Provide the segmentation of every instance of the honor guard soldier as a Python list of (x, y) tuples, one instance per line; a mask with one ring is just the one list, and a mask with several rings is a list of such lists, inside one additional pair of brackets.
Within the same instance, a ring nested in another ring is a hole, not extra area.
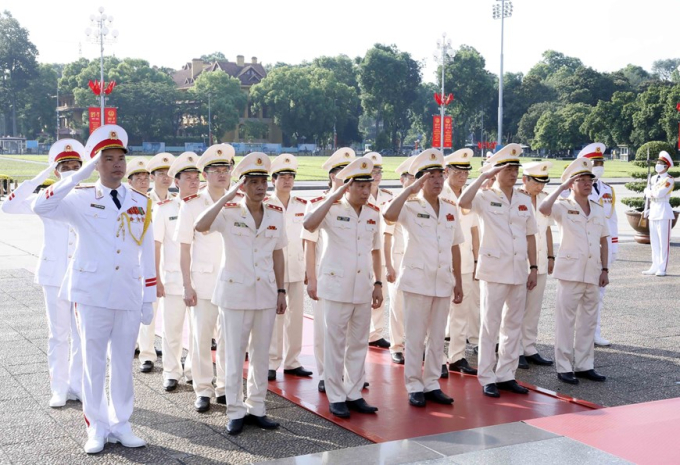
[(538, 206), (548, 195), (543, 189), (550, 180), (548, 173), (553, 164), (548, 161), (542, 162), (533, 162), (523, 165), (523, 186), (521, 191), (530, 197), (538, 228), (536, 236), (537, 261), (538, 267), (536, 287), (527, 292), (525, 309), (521, 332), (522, 336), (518, 368), (529, 369), (529, 362), (541, 366), (552, 366), (554, 361), (543, 358), (538, 352), (536, 346), (539, 320), (548, 274), (552, 274), (555, 261), (553, 250), (553, 240), (551, 228), (552, 220), (548, 217), (537, 211)]
[[(317, 370), (319, 376), (318, 391), (325, 392), (324, 361), (324, 335), (325, 331), (324, 314), (321, 300), (317, 292), (317, 273), (323, 246), (318, 230), (313, 232), (303, 229), (302, 236), (304, 247), (307, 282), (307, 291), (312, 303), (312, 310), (314, 318), (314, 352)], [(331, 192), (337, 189), (343, 185), (343, 181), (336, 177), (337, 173), (345, 167), (356, 158), (355, 151), (347, 147), (342, 147), (335, 152), (322, 164), (322, 169), (328, 172), (329, 180), (329, 188)], [(308, 201), (305, 213), (305, 217), (321, 204), (328, 192), (328, 191), (321, 196)]]
[[(48, 364), (50, 379), (51, 398), (48, 404), (53, 408), (65, 406), (67, 400), (80, 399), (82, 380), (82, 362), (80, 341), (74, 309), (70, 300), (59, 297), (59, 289), (66, 273), (68, 264), (73, 255), (77, 238), (74, 229), (64, 222), (42, 217), (43, 226), (43, 243), (35, 275), (35, 282), (43, 287), (48, 327)], [(80, 169), (85, 149), (81, 143), (73, 139), (62, 139), (53, 144), (49, 152), (49, 166), (34, 178), (24, 182), (16, 189), (2, 205), (2, 211), (9, 214), (32, 214), (31, 205), (35, 199), (43, 194), (33, 192), (53, 173), (60, 179), (65, 179)], [(69, 335), (71, 342), (69, 350)]]
[[(153, 233), (151, 227), (151, 199), (121, 183), (124, 176), (127, 133), (118, 125), (104, 125), (93, 132), (86, 145), (86, 158), (96, 157), (73, 175), (55, 184), (35, 200), (33, 207), (36, 215), (67, 222), (76, 230), (78, 241), (60, 292), (61, 297), (75, 303), (79, 325), (84, 365), (82, 391), (83, 410), (88, 429), (87, 453), (101, 453), (106, 441), (129, 447), (142, 447), (146, 442), (133, 434), (129, 420), (134, 406), (133, 380), (131, 368), (140, 323), (149, 325), (153, 317), (152, 303), (156, 300), (156, 284)], [(96, 167), (99, 172), (99, 179), (92, 187), (76, 188), (78, 182), (89, 177)], [(105, 389), (107, 354), (110, 362), (108, 403)]]
[(147, 157), (134, 157), (127, 163), (126, 174), (126, 178), (130, 187), (147, 195), (150, 185), (150, 177), (149, 172), (146, 166), (148, 161)]
[[(470, 149), (460, 149), (444, 158), (446, 180), (440, 197), (451, 202), (456, 206), (457, 214), (456, 219), (461, 228), (464, 240), (459, 244), (461, 265), (460, 270), (463, 297), (461, 303), (451, 302), (448, 317), (448, 324), (449, 344), (447, 356), (442, 367), (442, 376), (448, 377), (448, 370), (473, 375), (477, 375), (477, 370), (471, 367), (465, 357), (466, 341), (469, 332), (468, 327), (468, 321), (479, 322), (479, 283), (473, 278), (479, 249), (479, 223), (477, 215), (468, 210), (461, 209), (458, 204), (472, 167), (471, 163), (474, 152)], [(474, 325), (478, 335), (479, 324)], [(472, 342), (477, 343), (476, 337)]]
[(176, 196), (176, 194), (169, 192), (169, 188), (172, 186), (173, 180), (169, 175), (169, 169), (175, 158), (172, 154), (163, 152), (156, 155), (149, 160), (147, 164), (147, 170), (149, 171), (151, 180), (154, 184), (153, 188), (149, 194), (155, 204)]
[[(180, 259), (180, 243), (173, 239), (183, 199), (195, 195), (198, 191), (200, 175), (197, 165), (199, 158), (194, 152), (185, 152), (176, 158), (170, 158), (172, 163), (168, 170), (161, 168), (152, 171), (159, 180), (165, 177), (174, 179), (179, 191), (179, 196), (168, 194), (166, 199), (156, 203), (153, 213), (153, 222), (156, 251), (158, 308), (162, 315), (163, 378), (165, 391), (174, 391), (183, 376), (188, 383), (192, 383), (193, 334), (189, 307), (184, 303)], [(187, 357), (182, 365), (181, 358), (183, 351), (183, 331), (186, 320), (188, 322), (190, 342)], [(165, 171), (164, 176), (159, 173)]]
[[(489, 163), (482, 168), (482, 174), (464, 191), (459, 203), (461, 208), (470, 209), (479, 216), (481, 233), (479, 259), (476, 274), (480, 281), (481, 325), (479, 345), (478, 379), (486, 396), (499, 397), (499, 389), (527, 395), (528, 390), (515, 381), (521, 337), (521, 327), (525, 307), (527, 290), (535, 287), (537, 278), (536, 251), (536, 240), (537, 226), (531, 203), (531, 198), (514, 187), (518, 175), (520, 148), (519, 144), (508, 144), (489, 159)], [(481, 190), (479, 186), (495, 175), (497, 180), (489, 190)], [(504, 335), (500, 340), (497, 363), (494, 349), (500, 333)]]
[[(403, 227), (397, 222), (385, 222), (384, 226), (383, 237), (383, 254), (385, 259), (386, 279), (388, 283), (388, 291), (390, 303), (389, 321), (390, 341), (391, 339), (390, 350), (392, 361), (397, 364), (404, 364), (404, 309), (403, 293), (396, 286), (403, 259), (405, 245)], [(409, 173), (409, 168), (415, 157), (409, 157), (397, 167), (395, 171), (400, 177), (400, 182), (403, 188), (407, 188), (415, 181), (415, 177)], [(383, 207), (383, 211), (389, 206), (389, 202)]]
[[(230, 144), (215, 144), (208, 148), (197, 162), (197, 168), (202, 171), (208, 186), (196, 194), (183, 198), (174, 238), (180, 243), (180, 260), (183, 282), (185, 304), (190, 307), (191, 323), (193, 334), (192, 373), (194, 390), (197, 397), (194, 406), (197, 412), (206, 412), (210, 407), (210, 398), (215, 394), (217, 403), (225, 404), (224, 369), (225, 359), (224, 338), (219, 321), (219, 309), (211, 300), (216, 286), (223, 253), (223, 246), (220, 234), (216, 233), (194, 231), (194, 225), (200, 214), (207, 210), (225, 194), (230, 183), (235, 151)], [(217, 327), (216, 376), (213, 367), (211, 342)]]
[(319, 269), (318, 293), (324, 309), (325, 323), (324, 367), (325, 387), (332, 414), (339, 417), (350, 417), (349, 408), (363, 413), (374, 413), (378, 410), (363, 399), (361, 392), (364, 382), (365, 360), (368, 348), (367, 343), (370, 326), (371, 308), (378, 308), (382, 302), (382, 283), (373, 279), (381, 273), (380, 251), (381, 247), (380, 215), (379, 208), (369, 202), (373, 166), (371, 160), (363, 157), (353, 161), (335, 175), (344, 181), (344, 185), (328, 195), (304, 220), (304, 228), (314, 233), (318, 228), (322, 236), (323, 248)]
[[(380, 187), (383, 172), (382, 161), (382, 156), (376, 152), (369, 152), (363, 156), (370, 159), (373, 163), (373, 173), (372, 171), (373, 181), (371, 187), (371, 196), (368, 201), (382, 209), (387, 202), (391, 201), (394, 197), (393, 193), (386, 189)], [(385, 319), (384, 302), (379, 308), (372, 309), (371, 320), (371, 328), (369, 336), (369, 346), (387, 349), (391, 346), (390, 341), (384, 339), (383, 334), (385, 327)], [(377, 279), (385, 282), (385, 270), (383, 269)], [(381, 230), (384, 230), (384, 223), (381, 223)], [(381, 221), (384, 221), (381, 215)]]
[[(607, 378), (594, 370), (594, 342), (598, 304), (600, 297), (599, 288), (608, 285), (608, 242), (609, 228), (605, 209), (596, 202), (589, 200), (595, 177), (592, 172), (593, 163), (590, 159), (581, 157), (573, 161), (564, 171), (561, 178), (563, 183), (539, 205), (540, 212), (554, 219), (561, 233), (561, 241), (553, 273), (554, 278), (558, 279), (555, 315), (555, 363), (558, 380), (571, 384), (579, 384), (579, 378), (602, 382)], [(559, 198), (560, 194), (571, 188), (571, 195), (567, 198)]]
[[(454, 202), (439, 196), (444, 186), (444, 158), (440, 151), (428, 148), (413, 160), (408, 172), (417, 179), (391, 202), (384, 214), (386, 221), (400, 223), (405, 233), (405, 251), (397, 287), (403, 292), (406, 341), (406, 351), (404, 377), (410, 405), (423, 408), (428, 400), (444, 405), (453, 404), (453, 399), (442, 391), (439, 384), (446, 323), (452, 294), (454, 303), (461, 303), (463, 297), (460, 268), (461, 264), (459, 244), (463, 243), (464, 238), (458, 219), (459, 214)], [(425, 355), (424, 370), (421, 355), (424, 349)], [(417, 193), (416, 198), (408, 197)]]
[[(610, 235), (607, 240), (609, 244), (609, 255), (608, 264), (611, 266), (616, 260), (618, 249), (618, 220), (615, 205), (616, 201), (615, 192), (612, 186), (601, 181), (604, 175), (604, 153), (607, 147), (601, 143), (592, 143), (582, 149), (576, 158), (589, 158), (593, 163), (592, 173), (596, 177), (590, 198), (604, 208), (606, 218), (608, 223)], [(600, 287), (600, 302), (598, 306), (597, 317), (597, 325), (595, 335), (595, 346), (611, 346), (611, 342), (601, 336), (601, 316), (604, 304), (605, 287)]]
[(673, 160), (666, 151), (661, 151), (655, 167), (657, 174), (651, 178), (651, 183), (645, 190), (645, 194), (650, 203), (644, 217), (649, 218), (650, 241), (652, 250), (652, 267), (642, 273), (646, 275), (666, 276), (670, 249), (670, 233), (674, 216), (670, 203), (670, 197), (675, 185), (674, 179), (668, 174), (668, 170), (673, 166)]
[[(253, 152), (244, 157), (234, 169), (234, 176), (240, 181), (200, 216), (196, 224), (196, 231), (218, 233), (223, 240), (225, 253), (212, 302), (219, 307), (226, 341), (226, 393), (228, 422), (227, 430), (230, 435), (238, 435), (246, 422), (268, 430), (276, 428), (280, 425), (266, 418), (265, 401), (267, 389), (266, 379), (272, 333), (276, 316), (284, 314), (286, 307), (286, 290), (284, 286), (285, 263), (284, 250), (287, 244), (286, 225), (283, 209), (276, 204), (263, 202), (266, 195), (268, 178), (271, 162), (265, 153)], [(246, 350), (250, 350), (246, 399), (243, 401), (243, 363)], [(237, 200), (236, 194), (239, 189), (246, 195)]]
[(279, 206), (282, 210), (285, 221), (286, 234), (289, 239), (288, 245), (283, 249), (285, 260), (284, 287), (286, 291), (287, 307), (285, 314), (277, 315), (269, 349), (269, 361), (268, 380), (276, 379), (276, 371), (283, 362), (284, 374), (304, 377), (311, 376), (312, 372), (304, 368), (298, 359), (302, 349), (305, 265), (304, 258), (302, 233), (303, 229), (302, 224), (308, 201), (290, 194), (294, 186), (298, 163), (292, 154), (281, 154), (271, 162), (271, 174), (275, 192), (267, 200), (267, 204)]

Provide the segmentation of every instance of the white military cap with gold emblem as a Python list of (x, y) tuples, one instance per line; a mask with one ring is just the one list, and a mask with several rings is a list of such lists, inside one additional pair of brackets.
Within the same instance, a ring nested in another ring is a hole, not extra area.
[(588, 145), (581, 150), (577, 156), (577, 158), (588, 158), (592, 160), (604, 160), (604, 153), (606, 150), (606, 145), (602, 143), (596, 142)]
[(482, 172), (486, 172), (495, 167), (509, 165), (520, 166), (520, 161), (519, 157), (523, 150), (520, 145), (520, 144), (512, 143), (505, 146), (496, 153), (492, 155), (481, 169)]
[(658, 156), (658, 161), (662, 161), (668, 165), (668, 166), (673, 167), (674, 165), (673, 161), (670, 155), (665, 151), (661, 151)]
[(196, 153), (192, 152), (184, 152), (174, 159), (169, 169), (168, 174), (171, 178), (175, 178), (179, 173), (184, 172), (198, 172), (199, 170), (197, 166), (200, 157)]
[(431, 148), (425, 150), (415, 157), (409, 169), (409, 174), (416, 176), (418, 175), (418, 173), (435, 170), (444, 170), (444, 155), (437, 149)]
[(128, 136), (125, 130), (121, 127), (117, 125), (103, 125), (92, 132), (85, 146), (85, 154), (91, 158), (95, 156), (100, 151), (108, 149), (122, 149), (127, 155), (128, 151), (127, 146), (128, 140)]
[(271, 166), (270, 171), (272, 175), (277, 174), (297, 174), (298, 163), (297, 159), (291, 154), (285, 153), (278, 156), (271, 162)]
[(157, 170), (169, 169), (172, 164), (174, 160), (174, 156), (170, 153), (164, 152), (156, 155), (149, 160), (146, 167), (149, 172), (152, 173)]
[(336, 174), (337, 178), (346, 182), (353, 179), (357, 182), (373, 181), (372, 172), (374, 166), (372, 160), (365, 157), (355, 159)]
[(547, 183), (550, 181), (549, 174), (549, 169), (553, 166), (552, 162), (548, 161), (542, 161), (538, 162), (533, 162), (527, 163), (522, 165), (523, 171), (523, 175), (530, 177), (534, 180), (540, 183)]
[(233, 171), (233, 176), (236, 180), (243, 176), (268, 176), (271, 168), (271, 161), (265, 153), (259, 152), (252, 152), (244, 157), (235, 167)]
[(472, 149), (467, 148), (463, 148), (456, 151), (445, 157), (444, 160), (446, 167), (451, 166), (458, 169), (463, 170), (471, 170), (472, 168), (471, 161), (473, 157), (474, 153)]
[(401, 163), (395, 170), (396, 173), (401, 176), (408, 175), (409, 173), (409, 169), (412, 163), (415, 159), (417, 157), (409, 157)]
[(376, 167), (382, 167), (382, 158), (383, 158), (381, 154), (377, 152), (370, 152), (363, 155), (364, 158), (368, 158), (373, 162), (373, 166)]
[(595, 176), (592, 172), (593, 163), (591, 159), (582, 157), (571, 162), (565, 169), (561, 176), (561, 181), (564, 182), (572, 178), (578, 177), (584, 175), (588, 175), (594, 178)]
[(147, 159), (144, 157), (133, 157), (127, 164), (125, 177), (129, 179), (133, 175), (139, 173), (149, 173), (149, 171), (146, 166), (147, 166)]
[(82, 162), (85, 154), (85, 147), (78, 141), (74, 139), (62, 139), (55, 142), (50, 148), (48, 158), (50, 164), (55, 163), (59, 164), (64, 161), (74, 160)]
[(197, 165), (200, 171), (204, 171), (209, 166), (220, 166), (233, 164), (235, 153), (235, 149), (230, 144), (222, 143), (220, 144), (214, 144), (207, 149), (200, 158)]
[(322, 164), (322, 169), (328, 172), (336, 168), (347, 166), (352, 160), (356, 159), (356, 155), (354, 150), (348, 147), (344, 147), (337, 150)]

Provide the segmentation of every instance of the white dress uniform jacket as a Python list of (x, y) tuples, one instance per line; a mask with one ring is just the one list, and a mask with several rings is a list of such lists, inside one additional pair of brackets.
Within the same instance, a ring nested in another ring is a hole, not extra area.
[(284, 283), (288, 283), (304, 281), (305, 275), (305, 264), (302, 239), (303, 221), (308, 201), (296, 196), (291, 196), (287, 208), (285, 208), (279, 199), (274, 195), (265, 202), (279, 207), (284, 211), (285, 219), (285, 227), (287, 236), (291, 238), (284, 250), (285, 262), (285, 268)]
[(153, 213), (153, 228), (155, 241), (162, 243), (161, 263), (160, 267), (162, 282), (164, 286), (166, 295), (170, 295), (183, 296), (183, 287), (182, 276), (180, 266), (180, 244), (173, 237), (177, 224), (182, 201), (177, 197), (174, 196), (166, 200), (159, 202), (155, 207)]
[(614, 188), (598, 179), (594, 181), (592, 193), (589, 198), (604, 208), (604, 214), (607, 221), (610, 233), (609, 239), (609, 248), (610, 266), (618, 251), (618, 220), (615, 206), (616, 200)]
[(478, 215), (471, 211), (463, 212), (458, 205), (458, 198), (448, 184), (449, 183), (445, 183), (443, 190), (440, 196), (451, 201), (457, 206), (458, 214), (458, 218), (465, 242), (460, 244), (461, 262), (461, 274), (466, 274), (473, 273), (475, 268), (472, 240), (472, 227), (479, 227), (479, 222)]
[(674, 179), (667, 173), (654, 175), (651, 179), (650, 186), (646, 193), (650, 200), (649, 215), (649, 220), (670, 220), (674, 219), (673, 209), (670, 205), (670, 200), (671, 194), (674, 188)]

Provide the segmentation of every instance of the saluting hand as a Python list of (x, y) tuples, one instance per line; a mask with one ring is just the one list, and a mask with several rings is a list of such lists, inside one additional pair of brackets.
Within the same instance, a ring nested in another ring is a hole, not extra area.
[(354, 181), (354, 179), (352, 179), (348, 182), (347, 182), (330, 194), (329, 197), (334, 202), (340, 200), (345, 193), (349, 187)]
[(234, 184), (226, 193), (222, 198), (221, 201), (222, 199), (223, 204), (225, 204), (233, 200), (241, 186), (244, 182), (246, 178), (247, 177), (243, 176), (237, 181)]
[(412, 193), (416, 193), (420, 191), (426, 181), (431, 177), (431, 173), (426, 171), (423, 175), (406, 189), (410, 189)]

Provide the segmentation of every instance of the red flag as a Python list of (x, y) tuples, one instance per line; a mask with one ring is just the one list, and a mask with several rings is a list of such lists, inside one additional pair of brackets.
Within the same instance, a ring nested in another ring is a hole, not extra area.
[(116, 85), (116, 82), (114, 81), (110, 81), (108, 84), (108, 85), (105, 90), (106, 95), (108, 95), (112, 92)]
[(433, 117), (432, 143), (432, 147), (437, 148), (441, 146), (441, 116), (437, 115)]

